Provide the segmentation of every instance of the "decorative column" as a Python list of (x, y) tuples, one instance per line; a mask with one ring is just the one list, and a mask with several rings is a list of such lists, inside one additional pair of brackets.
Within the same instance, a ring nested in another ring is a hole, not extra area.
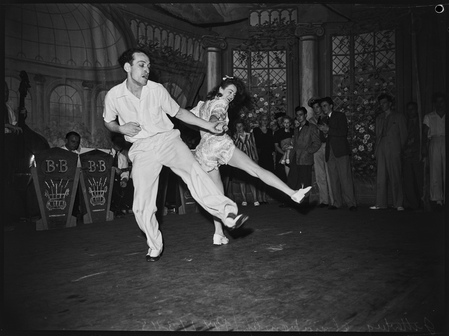
[(317, 43), (318, 37), (324, 36), (324, 28), (319, 24), (306, 23), (302, 24), (301, 23), (296, 26), (295, 34), (300, 40), (300, 97), (300, 105), (306, 107), (309, 99), (318, 95), (318, 51)]
[(95, 117), (94, 112), (95, 110), (92, 105), (96, 103), (92, 101), (92, 90), (94, 86), (94, 83), (90, 81), (84, 81), (82, 82), (83, 92), (83, 99), (84, 99), (82, 120), (84, 124), (89, 126), (91, 134), (93, 135), (95, 133), (96, 127)]
[[(35, 124), (38, 128), (42, 128), (46, 125), (48, 125), (50, 120), (50, 116), (49, 109), (45, 108), (44, 103), (44, 84), (46, 79), (44, 75), (37, 74), (33, 77), (35, 85), (35, 91), (36, 93), (34, 97), (35, 101), (35, 105), (36, 111), (28, 111), (31, 113), (35, 113), (36, 117), (34, 119)], [(46, 110), (49, 112), (45, 113)]]
[(224, 38), (218, 36), (204, 35), (201, 42), (203, 46), (207, 51), (207, 92), (220, 83), (222, 75), (221, 72), (221, 51), (227, 48), (227, 43)]

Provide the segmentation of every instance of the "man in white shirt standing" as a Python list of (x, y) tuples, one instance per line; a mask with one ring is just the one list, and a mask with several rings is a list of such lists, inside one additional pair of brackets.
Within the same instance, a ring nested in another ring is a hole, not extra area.
[(112, 132), (124, 134), (126, 140), (133, 144), (129, 152), (129, 157), (133, 165), (133, 176), (135, 191), (134, 195), (133, 210), (137, 222), (140, 228), (146, 235), (149, 248), (145, 259), (150, 262), (159, 260), (163, 249), (162, 235), (159, 229), (159, 224), (156, 218), (156, 200), (158, 188), (159, 176), (162, 166), (167, 166), (184, 180), (195, 200), (212, 215), (220, 218), (227, 227), (236, 228), (240, 226), (249, 218), (244, 214), (237, 215), (238, 210), (235, 203), (223, 195), (196, 161), (187, 145), (181, 140), (179, 131), (174, 128), (167, 115), (174, 117), (188, 124), (194, 125), (213, 133), (223, 133), (223, 124), (219, 122), (213, 123), (197, 117), (189, 111), (180, 107), (161, 84), (149, 80), (150, 61), (148, 56), (144, 50), (135, 48), (126, 51), (119, 57), (119, 62), (127, 75), (126, 80), (112, 88), (106, 95), (103, 115), (105, 127)]

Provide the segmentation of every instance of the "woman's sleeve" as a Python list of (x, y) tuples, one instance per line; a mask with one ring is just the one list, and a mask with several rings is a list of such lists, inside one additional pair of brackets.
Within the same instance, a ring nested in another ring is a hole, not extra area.
[(218, 120), (226, 120), (228, 107), (228, 103), (227, 100), (221, 99), (217, 99), (216, 101), (212, 103), (210, 116), (214, 116), (218, 118)]
[(196, 106), (189, 111), (192, 112), (195, 116), (200, 117), (200, 110), (201, 106), (205, 103), (203, 101), (199, 101), (197, 105), (198, 106)]

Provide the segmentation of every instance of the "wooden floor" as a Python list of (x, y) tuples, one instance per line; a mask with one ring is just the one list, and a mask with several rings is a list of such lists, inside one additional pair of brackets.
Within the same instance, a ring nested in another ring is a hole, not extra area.
[(159, 262), (149, 263), (145, 262), (146, 242), (131, 214), (110, 222), (81, 225), (74, 228), (35, 232), (32, 224), (23, 223), (4, 233), (4, 296), (7, 330), (23, 330), (232, 331), (397, 331), (447, 335), (447, 316), (444, 310), (444, 257), (446, 250), (445, 213), (386, 210), (374, 211), (362, 206), (354, 213), (346, 209), (332, 210), (317, 208), (305, 213), (273, 204), (258, 207), (248, 206), (245, 210), (251, 217), (238, 236), (232, 237), (229, 245), (218, 247), (212, 245), (213, 227), (206, 216), (200, 213), (182, 215), (170, 214), (164, 217), (161, 226), (166, 247)]

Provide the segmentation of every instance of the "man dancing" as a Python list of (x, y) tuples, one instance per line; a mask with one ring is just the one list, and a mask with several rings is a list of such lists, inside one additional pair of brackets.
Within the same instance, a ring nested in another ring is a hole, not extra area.
[(126, 80), (112, 88), (105, 97), (105, 108), (103, 114), (105, 126), (112, 132), (120, 133), (125, 135), (125, 139), (133, 144), (129, 152), (129, 157), (133, 164), (133, 177), (135, 189), (134, 195), (133, 210), (137, 222), (140, 228), (146, 235), (149, 248), (146, 257), (146, 261), (159, 261), (163, 248), (162, 234), (159, 229), (159, 224), (156, 218), (156, 201), (159, 177), (162, 166), (167, 166), (185, 182), (195, 200), (212, 215), (220, 218), (227, 227), (233, 229), (239, 227), (249, 218), (244, 214), (237, 215), (238, 210), (236, 204), (225, 196), (202, 169), (191, 153), (187, 145), (181, 140), (179, 131), (175, 129), (167, 114), (184, 122), (198, 127), (212, 133), (222, 133), (223, 122), (209, 122), (197, 117), (189, 111), (180, 107), (161, 84), (149, 80), (150, 64), (150, 59), (144, 50), (135, 48), (126, 51), (119, 57), (119, 62), (127, 75)]

